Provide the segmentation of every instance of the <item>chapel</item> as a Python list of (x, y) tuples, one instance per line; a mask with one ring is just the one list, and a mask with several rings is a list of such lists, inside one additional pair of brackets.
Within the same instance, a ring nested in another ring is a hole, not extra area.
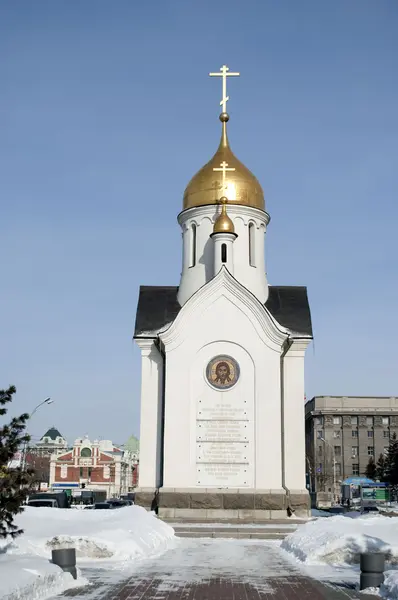
[(264, 246), (270, 219), (261, 185), (252, 172), (233, 154), (228, 138), (227, 79), (240, 73), (233, 73), (224, 65), (219, 72), (209, 74), (222, 80), (220, 143), (213, 157), (189, 181), (182, 198), (182, 209), (177, 218), (182, 234), (182, 270), (179, 286), (140, 286), (134, 336), (142, 355), (141, 387), (140, 466), (136, 503), (149, 508), (156, 503), (160, 517), (171, 520), (256, 521), (285, 517), (293, 511), (298, 516), (309, 515), (309, 495), (306, 487), (304, 409), (304, 359), (306, 349), (312, 338), (311, 318), (306, 287), (270, 285), (267, 278)]

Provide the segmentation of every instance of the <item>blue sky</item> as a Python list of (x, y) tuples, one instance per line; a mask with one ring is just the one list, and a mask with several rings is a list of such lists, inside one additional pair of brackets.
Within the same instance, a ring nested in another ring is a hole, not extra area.
[(38, 411), (30, 425), (32, 436), (39, 436), (54, 423), (70, 441), (83, 433), (121, 443), (139, 430), (140, 355), (131, 341), (139, 284), (178, 285), (181, 261), (181, 239), (176, 217), (182, 208), (183, 190), (193, 174), (211, 157), (218, 143), (220, 83), (207, 75), (225, 63), (242, 75), (229, 84), (230, 140), (234, 152), (260, 179), (271, 218), (266, 245), (270, 283), (308, 286), (315, 336), (307, 356), (306, 395), (398, 395), (396, 352), (398, 290), (396, 237), (398, 173), (398, 3), (394, 0), (284, 0), (232, 0), (228, 2), (172, 0), (135, 1), (10, 0), (0, 3), (0, 202), (1, 206), (0, 387), (15, 384), (19, 391), (12, 411), (30, 411), (41, 399), (51, 395), (57, 402)]

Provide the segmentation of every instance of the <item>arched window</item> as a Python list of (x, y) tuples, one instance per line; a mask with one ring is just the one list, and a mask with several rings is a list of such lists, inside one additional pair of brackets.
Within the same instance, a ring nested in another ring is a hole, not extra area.
[(256, 266), (255, 257), (255, 227), (254, 223), (251, 222), (249, 225), (249, 262), (250, 266), (254, 267)]
[(224, 242), (221, 246), (221, 261), (222, 263), (226, 263), (227, 261), (227, 246)]
[(86, 447), (81, 450), (81, 457), (83, 458), (87, 458), (92, 456), (92, 453), (90, 448)]
[(191, 267), (195, 266), (196, 262), (196, 249), (197, 239), (196, 241), (197, 236), (196, 225), (192, 224), (191, 228), (190, 243), (190, 260), (189, 267)]

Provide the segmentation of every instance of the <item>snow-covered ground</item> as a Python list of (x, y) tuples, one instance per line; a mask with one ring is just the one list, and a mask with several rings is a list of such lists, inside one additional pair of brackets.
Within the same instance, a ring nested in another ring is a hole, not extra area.
[(84, 511), (27, 507), (23, 513), (16, 518), (15, 523), (24, 530), (24, 534), (14, 540), (0, 540), (0, 599), (5, 600), (41, 600), (76, 585), (87, 583), (81, 577), (75, 582), (70, 574), (65, 574), (57, 567), (50, 562), (52, 549), (71, 547), (76, 548), (78, 566), (93, 565), (110, 569), (123, 569), (133, 565), (136, 561), (159, 555), (174, 544), (174, 530), (141, 507), (131, 506), (113, 510), (90, 510)]
[(358, 512), (355, 519), (348, 516), (338, 515), (328, 518), (319, 518), (299, 527), (282, 541), (281, 548), (297, 561), (307, 566), (311, 565), (311, 573), (320, 578), (336, 579), (344, 577), (359, 579), (359, 553), (376, 551), (385, 553), (387, 570), (384, 584), (380, 591), (380, 596), (393, 600), (398, 600), (398, 519), (386, 517), (381, 515), (366, 515), (358, 516)]

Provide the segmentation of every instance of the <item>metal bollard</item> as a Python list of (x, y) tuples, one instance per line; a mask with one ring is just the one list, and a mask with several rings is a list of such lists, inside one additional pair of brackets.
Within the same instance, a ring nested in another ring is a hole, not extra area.
[(374, 552), (360, 554), (360, 568), (361, 572), (360, 577), (360, 591), (369, 588), (378, 588), (383, 583), (384, 579), (385, 558), (384, 553)]
[(77, 579), (76, 558), (76, 552), (75, 548), (69, 548), (63, 549), (52, 550), (52, 562), (61, 568), (65, 572), (71, 573), (74, 579)]

